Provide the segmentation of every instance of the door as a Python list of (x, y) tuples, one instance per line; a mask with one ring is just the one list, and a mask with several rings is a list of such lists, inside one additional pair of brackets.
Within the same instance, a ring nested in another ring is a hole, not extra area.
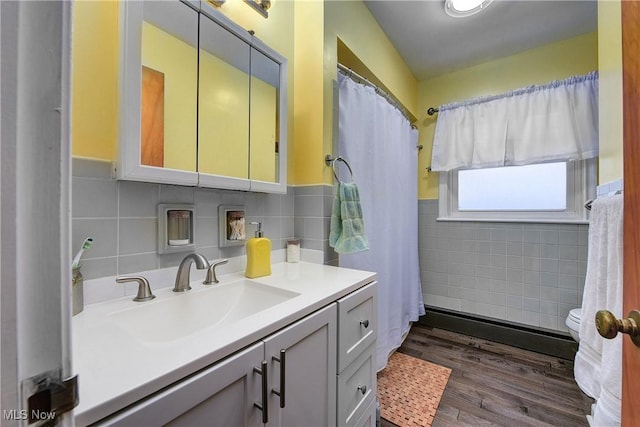
[(334, 303), (265, 339), (265, 358), (268, 362), (269, 390), (269, 426), (288, 427), (306, 426), (311, 427), (327, 427), (336, 425), (336, 413), (337, 309)]
[[(61, 425), (73, 425), (70, 413), (50, 407), (46, 401), (50, 395), (43, 383), (47, 379), (62, 384), (71, 374), (70, 328), (71, 312), (70, 185), (70, 106), (71, 2), (0, 2), (1, 34), (2, 43), (1, 116), (0, 174), (2, 181), (0, 188), (0, 237), (1, 243), (0, 271), (2, 336), (1, 351), (2, 421), (14, 425), (27, 425), (29, 418), (42, 420), (56, 417)], [(27, 398), (40, 389), (43, 400), (34, 412), (28, 410)], [(54, 394), (51, 400), (58, 400), (58, 395)], [(73, 407), (73, 392), (71, 401), (68, 406)]]
[[(624, 149), (624, 279), (623, 298), (623, 316), (633, 309), (640, 310), (640, 160), (640, 26), (640, 2), (624, 0), (622, 4), (623, 86)], [(629, 337), (625, 336), (623, 342), (622, 420), (622, 426), (640, 426), (640, 406), (637, 399), (640, 394), (640, 348), (634, 346)]]
[(262, 413), (254, 404), (262, 405), (261, 398), (262, 374), (257, 372), (261, 367), (263, 356), (263, 344), (260, 342), (224, 360), (138, 404), (123, 412), (99, 423), (106, 426), (129, 426), (133, 427), (158, 425), (169, 426), (218, 426), (257, 427), (262, 425)]

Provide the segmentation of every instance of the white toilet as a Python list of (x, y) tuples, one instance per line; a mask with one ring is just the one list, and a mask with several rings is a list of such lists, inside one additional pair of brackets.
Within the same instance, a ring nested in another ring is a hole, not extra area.
[(570, 311), (566, 319), (566, 325), (571, 336), (576, 342), (580, 341), (579, 335), (581, 316), (581, 308), (575, 308)]

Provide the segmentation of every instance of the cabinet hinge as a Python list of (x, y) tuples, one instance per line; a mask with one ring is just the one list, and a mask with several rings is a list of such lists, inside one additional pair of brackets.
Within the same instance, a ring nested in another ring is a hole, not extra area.
[(50, 372), (28, 379), (22, 386), (28, 389), (27, 408), (27, 416), (28, 424), (40, 423), (44, 422), (44, 425), (55, 425), (58, 417), (62, 414), (71, 410), (78, 405), (79, 401), (78, 388), (78, 379), (77, 375), (63, 380), (59, 374), (55, 372)]

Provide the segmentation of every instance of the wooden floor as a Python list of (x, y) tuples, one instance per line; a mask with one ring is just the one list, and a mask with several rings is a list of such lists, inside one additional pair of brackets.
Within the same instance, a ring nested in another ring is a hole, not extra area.
[[(415, 324), (399, 351), (453, 369), (432, 426), (482, 426), (493, 425), (527, 427), (551, 426), (560, 427), (588, 426), (585, 415), (589, 413), (592, 400), (582, 393), (573, 379), (573, 362), (477, 338)], [(390, 427), (395, 425), (382, 419), (381, 427)]]

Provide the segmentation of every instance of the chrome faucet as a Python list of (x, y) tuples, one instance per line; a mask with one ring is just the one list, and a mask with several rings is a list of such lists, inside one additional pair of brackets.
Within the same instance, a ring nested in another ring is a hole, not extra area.
[(179, 266), (174, 287), (173, 292), (184, 292), (190, 290), (190, 272), (191, 264), (195, 263), (197, 269), (209, 269), (209, 264), (205, 257), (197, 253), (191, 253), (184, 257)]
[(149, 301), (155, 298), (151, 290), (149, 282), (145, 277), (139, 276), (120, 276), (115, 279), (117, 283), (125, 283), (134, 281), (138, 283), (138, 289), (137, 294), (133, 301), (138, 302)]
[(216, 261), (211, 264), (207, 271), (207, 274), (205, 279), (203, 282), (204, 285), (215, 284), (219, 283), (219, 280), (217, 278), (215, 268), (220, 265), (224, 265), (224, 264), (228, 263), (228, 259), (221, 259), (223, 260)]

